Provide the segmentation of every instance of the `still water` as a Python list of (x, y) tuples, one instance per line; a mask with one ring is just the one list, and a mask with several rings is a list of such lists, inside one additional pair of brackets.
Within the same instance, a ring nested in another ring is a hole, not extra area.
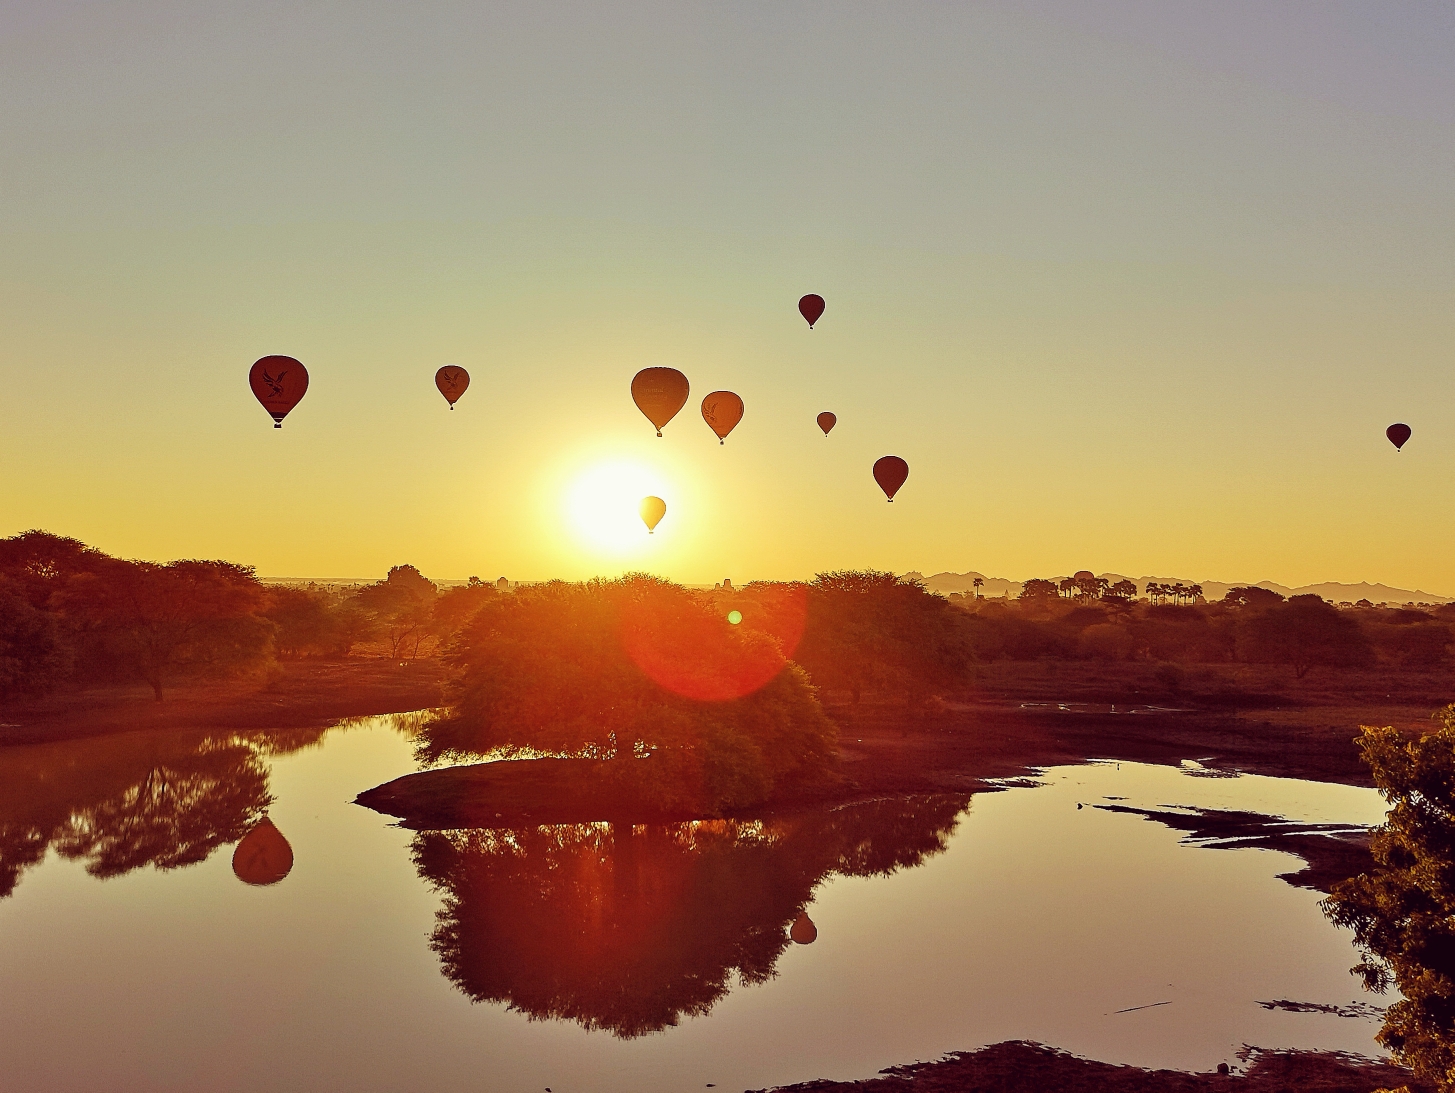
[[(741, 1090), (817, 1078), (866, 1078), (882, 1067), (1010, 1039), (1033, 1039), (1106, 1061), (1206, 1070), (1247, 1044), (1376, 1053), (1377, 1019), (1264, 1010), (1260, 999), (1342, 1004), (1364, 997), (1347, 970), (1356, 960), (1349, 937), (1323, 920), (1315, 894), (1276, 879), (1301, 863), (1278, 851), (1197, 848), (1160, 823), (1090, 805), (1239, 809), (1322, 823), (1375, 824), (1383, 813), (1373, 790), (1261, 777), (1207, 778), (1183, 769), (1110, 762), (1046, 770), (1031, 784), (968, 797), (893, 801), (807, 817), (620, 831), (601, 824), (518, 832), (411, 833), (350, 802), (357, 792), (414, 769), (409, 738), (385, 718), (319, 732), (217, 737), (145, 734), (0, 751), (0, 1087), (7, 1090), (616, 1091)], [(232, 846), (265, 811), (293, 847), (294, 867), (280, 883), (251, 887), (233, 874)], [(811, 945), (786, 940), (800, 908), (818, 929)]]

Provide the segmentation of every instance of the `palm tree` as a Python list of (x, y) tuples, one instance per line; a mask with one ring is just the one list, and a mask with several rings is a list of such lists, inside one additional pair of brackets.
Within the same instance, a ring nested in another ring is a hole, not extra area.
[(972, 582), (975, 592), (975, 598), (981, 598), (981, 594), (979, 590), (983, 587), (984, 581), (982, 577), (975, 577)]

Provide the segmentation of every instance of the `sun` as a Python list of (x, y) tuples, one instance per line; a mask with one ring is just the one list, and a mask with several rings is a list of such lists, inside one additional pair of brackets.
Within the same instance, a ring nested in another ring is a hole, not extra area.
[(637, 553), (648, 544), (648, 530), (641, 517), (640, 507), (643, 497), (658, 496), (667, 503), (667, 513), (655, 531), (658, 536), (670, 531), (674, 489), (666, 476), (645, 464), (628, 460), (610, 460), (595, 463), (578, 474), (567, 487), (564, 502), (567, 519), (575, 535), (585, 544), (600, 552), (618, 555)]

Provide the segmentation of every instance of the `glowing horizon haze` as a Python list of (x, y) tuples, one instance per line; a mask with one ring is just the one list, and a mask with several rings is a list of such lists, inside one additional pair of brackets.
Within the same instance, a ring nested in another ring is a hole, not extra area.
[[(1240, 580), (1373, 582), (1455, 594), (1455, 201), (1455, 7), (1436, 3), (1156, 3), (601, 5), (78, 3), (7, 5), (0, 33), (0, 369), (8, 406), (0, 443), (0, 536), (38, 526), (128, 558), (226, 557), (272, 575), (378, 574), (407, 561), (433, 577), (577, 578), (643, 569), (689, 584), (855, 568), (1038, 575), (1084, 569)], [(247, 389), (248, 367), (267, 353), (297, 356), (312, 375), (308, 394), (278, 431)], [(631, 376), (653, 364), (682, 369), (693, 394), (660, 440), (629, 400)], [(722, 388), (742, 395), (747, 412), (723, 446), (701, 419), (701, 397)], [(905, 457), (911, 476), (890, 506), (869, 473), (882, 454)], [(452, 413), (432, 382), (442, 364), (464, 365), (473, 382)], [(637, 530), (636, 501), (651, 492), (669, 507), (654, 536)], [(811, 332), (795, 306), (804, 293), (822, 294), (828, 309)], [(1383, 436), (1396, 420), (1414, 428), (1400, 453)], [(824, 409), (839, 417), (828, 438), (814, 422)]]

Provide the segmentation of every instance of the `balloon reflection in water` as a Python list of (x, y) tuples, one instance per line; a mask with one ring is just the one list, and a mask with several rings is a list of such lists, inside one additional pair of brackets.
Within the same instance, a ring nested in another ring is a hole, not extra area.
[(291, 845), (266, 815), (236, 846), (232, 859), (232, 867), (236, 876), (245, 883), (256, 886), (271, 885), (284, 879), (292, 869), (294, 859)]
[(806, 913), (799, 914), (792, 924), (789, 932), (790, 940), (799, 945), (807, 945), (812, 943), (817, 939), (818, 933), (816, 926)]
[(417, 868), (445, 897), (430, 947), (439, 955), (444, 973), (471, 1000), (501, 1003), (534, 1019), (565, 1019), (628, 1039), (675, 1025), (682, 1016), (704, 1016), (733, 986), (765, 982), (774, 971), (816, 886), (830, 875), (885, 876), (943, 850), (969, 798), (957, 795), (874, 802), (828, 811), (762, 820), (727, 819), (652, 825), (624, 822), (422, 832), (411, 847)]

